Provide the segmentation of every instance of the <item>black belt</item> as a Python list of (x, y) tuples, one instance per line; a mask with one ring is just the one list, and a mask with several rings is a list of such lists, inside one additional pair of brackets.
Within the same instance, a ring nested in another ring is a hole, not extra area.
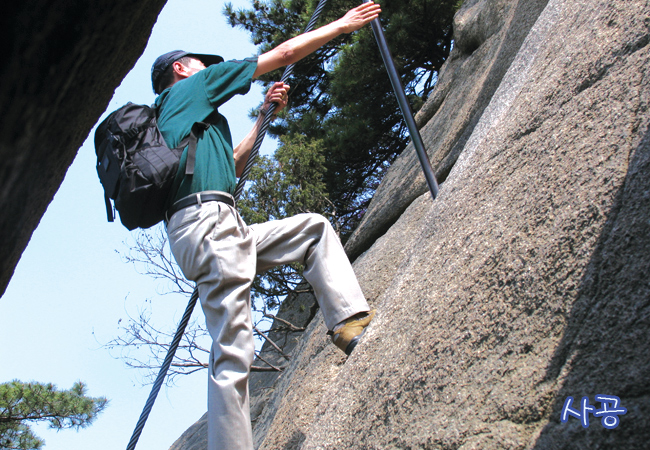
[(217, 201), (225, 203), (235, 208), (235, 202), (233, 197), (225, 193), (211, 192), (204, 193), (192, 194), (177, 201), (170, 207), (166, 214), (167, 221), (177, 212), (187, 207), (199, 204), (199, 200), (198, 197), (200, 197), (200, 202), (201, 204), (206, 202)]

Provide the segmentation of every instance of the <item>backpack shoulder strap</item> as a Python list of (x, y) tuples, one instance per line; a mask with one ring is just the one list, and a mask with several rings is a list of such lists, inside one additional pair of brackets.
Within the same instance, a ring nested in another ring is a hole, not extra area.
[[(205, 122), (195, 122), (192, 127), (189, 135), (182, 140), (176, 148), (183, 148), (188, 145), (188, 153), (185, 172), (186, 175), (193, 175), (195, 166), (196, 156), (196, 150), (198, 139), (204, 130), (209, 129), (209, 124)], [(159, 106), (155, 104), (151, 106), (154, 109), (156, 125), (159, 113)]]
[(207, 130), (209, 126), (206, 122), (197, 122), (193, 124), (190, 134), (187, 139), (188, 141), (188, 155), (187, 157), (185, 175), (194, 175), (194, 170), (196, 158), (196, 148), (198, 139), (204, 130)]
[(109, 195), (105, 192), (105, 202), (108, 222), (114, 222), (114, 218), (115, 218), (112, 204), (111, 204)]

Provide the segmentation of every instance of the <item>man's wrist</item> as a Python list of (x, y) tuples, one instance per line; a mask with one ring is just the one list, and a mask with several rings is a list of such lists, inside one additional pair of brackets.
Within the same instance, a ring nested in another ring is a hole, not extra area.
[[(265, 118), (268, 112), (268, 108), (260, 108), (259, 111), (259, 117)], [(277, 114), (274, 113), (271, 118), (273, 120), (275, 120), (277, 118)]]
[(332, 27), (335, 37), (340, 35), (343, 34), (349, 34), (351, 31), (346, 30), (346, 25), (343, 21), (342, 18), (340, 18), (330, 23), (329, 26)]

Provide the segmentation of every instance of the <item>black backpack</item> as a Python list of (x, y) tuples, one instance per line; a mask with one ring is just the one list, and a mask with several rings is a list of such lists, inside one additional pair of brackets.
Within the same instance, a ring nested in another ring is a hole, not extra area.
[(208, 127), (206, 123), (198, 122), (193, 125), (191, 133), (181, 142), (177, 148), (171, 149), (166, 145), (157, 125), (157, 114), (156, 107), (128, 103), (109, 115), (98, 127), (95, 134), (95, 146), (97, 158), (97, 171), (104, 190), (108, 222), (114, 222), (114, 212), (109, 199), (113, 199), (123, 225), (130, 230), (137, 228), (148, 228), (162, 221), (165, 217), (171, 187), (178, 169), (180, 157), (185, 147), (189, 145), (185, 174), (193, 175), (197, 140), (200, 133)]

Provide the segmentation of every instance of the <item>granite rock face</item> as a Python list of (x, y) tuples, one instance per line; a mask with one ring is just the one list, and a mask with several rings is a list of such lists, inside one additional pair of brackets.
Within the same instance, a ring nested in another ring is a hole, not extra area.
[[(433, 93), (416, 116), (422, 139), (439, 183), (444, 182), (491, 99), (529, 32), (548, 0), (466, 0), (454, 19), (454, 31), (455, 47), (440, 71), (439, 80)], [(346, 250), (351, 259), (355, 259), (391, 226), (417, 197), (428, 190), (413, 146), (409, 145), (403, 153), (394, 163), (377, 190), (361, 223), (346, 244)]]
[(33, 232), (62, 181), (79, 148), (98, 119), (105, 110), (115, 89), (143, 52), (153, 25), (166, 0), (145, 0), (136, 2), (123, 0), (106, 1), (61, 0), (56, 2), (29, 0), (22, 2), (4, 2), (0, 19), (4, 56), (0, 72), (0, 103), (3, 113), (0, 123), (0, 244), (2, 255), (0, 262), (0, 296), (4, 293), (15, 267)]
[[(348, 359), (328, 342), (320, 314), (308, 325), (254, 424), (255, 445), (260, 449), (497, 449), (647, 448), (650, 441), (650, 282), (650, 44), (650, 2), (646, 0), (466, 0), (455, 18), (456, 47), (442, 70), (437, 90), (419, 116), (423, 137), (442, 183), (438, 199), (432, 201), (410, 149), (390, 169), (349, 249), (363, 290), (378, 313), (362, 342)], [(559, 416), (566, 398), (589, 397), (592, 406), (603, 407), (594, 400), (597, 394), (618, 396), (627, 412), (616, 429), (607, 430), (593, 414), (586, 429), (575, 417), (562, 424)]]

